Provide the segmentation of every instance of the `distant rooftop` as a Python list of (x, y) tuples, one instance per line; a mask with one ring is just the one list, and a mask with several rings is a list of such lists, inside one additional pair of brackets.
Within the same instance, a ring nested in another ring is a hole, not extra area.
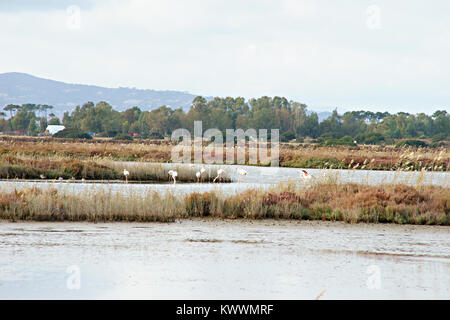
[(56, 134), (56, 133), (65, 129), (65, 126), (61, 125), (48, 125), (46, 129), (46, 131), (52, 135)]

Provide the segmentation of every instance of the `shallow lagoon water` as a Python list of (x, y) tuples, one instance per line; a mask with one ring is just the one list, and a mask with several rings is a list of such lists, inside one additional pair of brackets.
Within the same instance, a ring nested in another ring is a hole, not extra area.
[[(450, 228), (435, 226), (408, 226), (373, 224), (347, 224), (338, 222), (214, 220), (184, 220), (173, 223), (76, 223), (0, 222), (0, 299), (80, 299), (142, 298), (147, 299), (313, 299), (323, 291), (322, 299), (450, 299)], [(235, 194), (250, 188), (267, 188), (282, 181), (298, 181), (299, 169), (244, 167), (249, 173), (244, 182), (224, 184), (152, 184), (37, 182), (1, 181), (0, 188), (1, 192), (32, 186), (44, 188), (54, 187), (63, 192), (77, 193), (100, 190), (124, 193), (152, 190), (160, 192), (188, 193), (214, 190), (227, 194)], [(375, 184), (386, 183), (427, 184), (449, 187), (449, 173), (432, 172), (425, 173), (342, 170), (307, 170), (318, 179), (326, 172), (336, 181)], [(80, 289), (70, 289), (67, 284), (73, 270), (80, 270)], [(233, 181), (237, 180), (236, 170), (242, 166), (231, 166), (226, 168)], [(206, 166), (212, 176), (219, 166)], [(132, 171), (133, 163), (122, 163)], [(173, 168), (180, 165), (162, 165)]]
[[(268, 188), (281, 182), (293, 182), (303, 186), (300, 177), (300, 169), (292, 168), (242, 166), (238, 165), (229, 166), (213, 165), (205, 165), (208, 174), (214, 178), (218, 168), (224, 168), (228, 176), (232, 179), (233, 183), (220, 184), (216, 183), (179, 183), (175, 184), (169, 183), (133, 183), (127, 184), (120, 182), (108, 183), (107, 181), (70, 183), (69, 181), (24, 181), (6, 180), (0, 181), (0, 190), (4, 192), (31, 186), (42, 188), (56, 188), (62, 192), (77, 193), (101, 190), (124, 193), (153, 191), (165, 193), (169, 191), (178, 194), (185, 194), (193, 192), (215, 191), (226, 194), (235, 194), (250, 189)], [(434, 185), (450, 188), (450, 172), (408, 172), (386, 171), (352, 170), (306, 169), (313, 177), (311, 181), (327, 179), (343, 183), (359, 183), (373, 185), (395, 183), (410, 185)], [(148, 166), (159, 165), (168, 170), (183, 167), (192, 167), (200, 169), (200, 165), (182, 164), (157, 164), (147, 163)], [(125, 168), (131, 171), (135, 165), (145, 166), (146, 164), (134, 162), (118, 162)], [(244, 179), (237, 183), (239, 176), (236, 171), (241, 167), (249, 173)]]
[[(363, 183), (373, 185), (391, 183), (400, 183), (410, 185), (422, 184), (427, 185), (440, 185), (446, 187), (450, 187), (450, 172), (441, 172), (395, 171), (355, 170), (329, 169), (305, 169), (312, 175), (312, 179), (322, 180), (324, 176), (332, 178), (344, 183)], [(248, 175), (241, 181), (250, 184), (276, 184), (285, 181), (299, 181), (301, 168), (271, 167), (245, 166), (243, 165), (203, 165), (206, 169), (209, 176), (214, 177), (219, 168), (225, 169), (226, 173), (234, 182), (238, 181), (239, 177), (237, 170), (242, 169), (248, 171)], [(157, 164), (168, 170), (179, 167), (191, 167), (198, 170), (201, 166), (196, 164), (176, 164), (162, 163)], [(144, 163), (132, 162), (116, 162), (131, 170), (137, 165), (141, 166), (145, 165)], [(156, 164), (148, 163), (149, 167)]]
[[(146, 299), (313, 299), (325, 289), (322, 299), (450, 299), (450, 231), (448, 227), (383, 225), (379, 224), (348, 224), (336, 222), (260, 221), (184, 220), (169, 224), (153, 223), (0, 223), (0, 299), (76, 299), (80, 298), (95, 299), (127, 298)], [(67, 272), (70, 265), (80, 271), (80, 289), (66, 286), (71, 274)]]

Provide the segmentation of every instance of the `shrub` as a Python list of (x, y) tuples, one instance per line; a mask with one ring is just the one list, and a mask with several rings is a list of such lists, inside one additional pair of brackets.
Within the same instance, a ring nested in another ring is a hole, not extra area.
[(282, 134), (281, 133), (280, 140), (282, 142), (288, 142), (294, 139), (295, 139), (295, 135), (294, 133), (290, 131), (287, 131)]
[(410, 146), (415, 147), (426, 147), (429, 145), (425, 142), (420, 140), (410, 139), (409, 140), (405, 140), (401, 141), (396, 144), (396, 147)]
[(385, 137), (380, 133), (370, 133), (368, 134), (360, 134), (355, 137), (355, 139), (358, 143), (371, 144), (379, 144), (383, 142), (385, 142)]
[(126, 134), (122, 133), (117, 135), (116, 135), (114, 139), (117, 140), (123, 140), (132, 141), (133, 139), (132, 137)]
[(53, 135), (53, 137), (60, 138), (69, 138), (88, 139), (92, 139), (92, 138), (89, 134), (82, 131), (78, 129), (74, 128), (67, 128), (60, 131)]
[(157, 132), (153, 131), (152, 131), (148, 137), (148, 138), (155, 139), (164, 139), (164, 136)]
[(326, 146), (332, 146), (341, 145), (354, 146), (356, 145), (351, 137), (347, 136), (346, 136), (339, 139), (330, 139), (326, 140), (325, 145)]

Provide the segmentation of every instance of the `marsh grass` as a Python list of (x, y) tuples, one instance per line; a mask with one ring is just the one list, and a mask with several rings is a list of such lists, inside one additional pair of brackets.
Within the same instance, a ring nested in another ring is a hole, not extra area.
[[(178, 171), (177, 182), (197, 182), (196, 172), (200, 169), (199, 166), (179, 166), (173, 165), (169, 168), (157, 163), (134, 162), (124, 164), (120, 162), (105, 159), (85, 160), (74, 159), (61, 156), (52, 156), (47, 159), (43, 158), (35, 158), (23, 155), (4, 155), (0, 157), (0, 179), (37, 179), (52, 180), (60, 177), (64, 179), (87, 180), (125, 180), (122, 170), (126, 169), (131, 173), (127, 180), (138, 182), (153, 182), (170, 181), (168, 173), (169, 169)], [(203, 182), (212, 182), (215, 173), (210, 168), (203, 176)], [(227, 177), (225, 177), (225, 182), (232, 181)]]
[[(287, 167), (327, 169), (377, 170), (426, 171), (450, 171), (450, 152), (448, 147), (428, 148), (381, 146), (357, 146), (353, 147), (343, 146), (322, 147), (314, 145), (305, 145), (281, 143), (279, 154), (280, 166)], [(171, 162), (171, 153), (174, 143), (169, 141), (155, 140), (124, 142), (94, 139), (87, 141), (81, 141), (73, 139), (27, 138), (8, 137), (2, 136), (0, 140), (0, 155), (25, 156), (35, 159), (46, 159), (57, 156), (72, 159), (95, 161), (99, 159), (121, 161), (162, 162)], [(248, 149), (246, 153), (248, 161)]]
[(450, 225), (450, 189), (431, 186), (421, 186), (415, 187), (400, 185), (369, 186), (365, 185), (326, 183), (320, 182), (312, 184), (306, 188), (297, 184), (288, 182), (266, 190), (248, 190), (236, 195), (227, 196), (216, 192), (193, 193), (185, 195), (175, 195), (169, 192), (164, 194), (153, 192), (122, 194), (104, 190), (73, 194), (60, 193), (54, 189), (43, 190), (32, 188), (17, 191), (0, 193), (0, 218), (12, 221), (24, 220), (41, 221), (114, 221), (169, 222), (178, 219), (197, 217), (205, 217), (227, 219), (284, 219), (344, 221), (350, 223), (364, 222), (371, 223), (423, 224), (436, 225)]
[(99, 164), (93, 161), (84, 161), (73, 159), (23, 159), (18, 157), (8, 156), (0, 157), (0, 179), (40, 179), (42, 175), (47, 179), (56, 179), (60, 177), (67, 179), (105, 180), (111, 180), (116, 179), (120, 176), (115, 170)]
[(14, 221), (21, 220), (44, 221), (87, 221), (91, 222), (110, 221), (164, 222), (172, 221), (181, 214), (182, 202), (171, 194), (161, 195), (155, 192), (147, 192), (143, 194), (136, 194), (122, 195), (102, 190), (94, 192), (88, 192), (78, 195), (59, 193), (55, 189), (43, 190), (32, 188), (21, 191), (14, 191), (10, 193), (1, 193), (0, 198), (0, 218)]
[(417, 148), (413, 147), (401, 148), (386, 146), (326, 147), (307, 146), (294, 148), (286, 146), (280, 150), (280, 165), (287, 167), (335, 169), (366, 170), (385, 170), (418, 171), (422, 170), (429, 171), (450, 171), (450, 154), (449, 149), (445, 147), (437, 148)]
[[(196, 172), (200, 171), (201, 165), (177, 165), (175, 164), (168, 166), (162, 164), (154, 163), (136, 162), (123, 164), (119, 162), (106, 160), (107, 161), (98, 161), (102, 164), (117, 171), (122, 171), (124, 167), (130, 172), (129, 180), (140, 181), (173, 181), (169, 179), (168, 170), (174, 170), (178, 172), (177, 181), (192, 183), (197, 181)], [(208, 168), (202, 177), (202, 182), (212, 182), (217, 174), (215, 170)], [(225, 182), (231, 182), (231, 179), (225, 174)]]

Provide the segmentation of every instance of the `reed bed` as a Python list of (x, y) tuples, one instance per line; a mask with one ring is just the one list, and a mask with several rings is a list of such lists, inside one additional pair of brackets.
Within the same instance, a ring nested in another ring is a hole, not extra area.
[[(322, 147), (315, 145), (306, 145), (281, 143), (279, 154), (280, 166), (287, 167), (330, 169), (349, 169), (418, 171), (416, 170), (435, 171), (450, 171), (450, 151), (448, 147), (432, 148), (398, 147), (388, 146), (338, 146)], [(70, 139), (4, 137), (0, 138), (0, 156), (26, 156), (35, 159), (47, 159), (53, 157), (61, 157), (80, 160), (105, 160), (151, 162), (171, 162), (171, 153), (174, 143), (166, 140), (143, 140), (128, 142), (95, 139), (86, 141)], [(246, 153), (248, 158), (248, 148)]]
[(200, 217), (227, 219), (283, 219), (344, 221), (350, 223), (386, 223), (409, 224), (450, 225), (450, 189), (441, 187), (393, 185), (373, 186), (350, 184), (338, 184), (330, 181), (317, 183), (306, 188), (293, 183), (285, 183), (267, 190), (249, 190), (237, 195), (228, 196), (216, 192), (192, 193), (187, 195), (161, 194), (149, 191), (143, 194), (132, 194), (126, 195), (105, 190), (78, 194), (61, 193), (54, 189), (43, 190), (32, 188), (17, 191), (0, 193), (0, 219), (15, 221), (23, 220), (32, 221), (89, 221), (93, 222), (108, 221), (169, 222), (181, 219)]
[[(172, 165), (170, 168), (161, 164), (153, 163), (136, 162), (131, 164), (127, 163), (126, 168), (130, 173), (129, 179), (136, 181), (161, 181), (168, 180), (168, 170), (174, 170), (178, 172), (177, 181), (191, 183), (199, 181), (197, 180), (196, 173), (200, 171), (201, 165), (197, 165), (191, 164), (187, 166), (182, 166)], [(124, 165), (119, 162), (107, 160), (98, 162), (117, 171), (123, 170)], [(205, 173), (201, 177), (201, 182), (212, 182), (217, 175), (216, 171), (208, 168)], [(226, 174), (224, 177), (224, 182), (231, 182), (231, 180)]]
[(0, 179), (57, 179), (61, 178), (66, 179), (105, 180), (113, 180), (122, 178), (118, 172), (111, 168), (97, 163), (93, 161), (85, 161), (67, 158), (55, 158), (43, 159), (16, 157), (9, 155), (5, 156), (0, 156)]
[(450, 171), (450, 150), (444, 147), (438, 148), (417, 148), (413, 147), (399, 148), (387, 146), (327, 147), (310, 147), (292, 148), (286, 148), (280, 152), (280, 163), (286, 167), (296, 167), (307, 168), (364, 170), (417, 171)]
[(0, 155), (21, 155), (30, 156), (36, 158), (45, 158), (53, 156), (59, 156), (77, 159), (106, 159), (122, 161), (166, 162), (170, 160), (171, 152), (173, 146), (168, 142), (155, 143), (155, 141), (143, 142), (123, 142), (107, 140), (86, 140), (82, 141), (75, 139), (34, 138), (26, 138), (0, 137)]
[(161, 196), (157, 193), (148, 192), (142, 195), (134, 193), (126, 196), (103, 190), (94, 192), (87, 192), (80, 195), (58, 193), (57, 189), (42, 190), (35, 188), (24, 189), (26, 190), (0, 194), (0, 218), (12, 221), (24, 220), (31, 221), (87, 221), (91, 222), (108, 221), (166, 222), (174, 221), (175, 217), (181, 215), (182, 206), (180, 200), (169, 194)]
[[(138, 182), (151, 182), (172, 181), (169, 176), (168, 170), (176, 170), (178, 174), (177, 181), (186, 183), (197, 182), (196, 172), (200, 169), (199, 166), (173, 166), (169, 169), (161, 164), (156, 163), (134, 162), (125, 165), (120, 162), (98, 158), (94, 160), (81, 160), (60, 156), (52, 156), (48, 158), (39, 158), (22, 155), (0, 155), (0, 179), (34, 179), (51, 180), (55, 179), (74, 180), (126, 180), (122, 170), (127, 169), (130, 173), (127, 180)], [(202, 182), (212, 182), (216, 173), (208, 169), (201, 177)], [(224, 177), (226, 182), (231, 182), (230, 177)]]

